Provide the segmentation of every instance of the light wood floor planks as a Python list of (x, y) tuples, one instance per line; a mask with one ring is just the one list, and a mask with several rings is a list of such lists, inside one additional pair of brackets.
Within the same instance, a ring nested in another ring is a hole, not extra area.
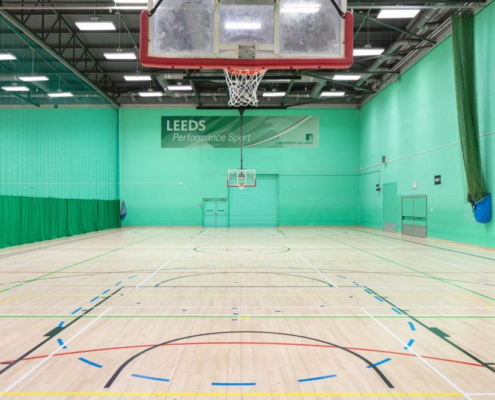
[(132, 227), (0, 250), (0, 391), (2, 399), (120, 399), (205, 399), (240, 398), (341, 399), (354, 398), (399, 399), (442, 398), (495, 399), (495, 251), (434, 240), (415, 239), (357, 227), (204, 228), (196, 227)]

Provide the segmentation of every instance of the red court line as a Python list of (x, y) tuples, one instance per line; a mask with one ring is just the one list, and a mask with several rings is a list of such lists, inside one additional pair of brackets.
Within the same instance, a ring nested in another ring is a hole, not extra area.
[[(338, 347), (327, 345), (292, 343), (269, 342), (191, 342), (187, 343), (174, 343), (163, 345), (163, 347), (174, 346), (208, 345), (268, 345), (291, 346), (327, 348), (334, 349)], [(58, 353), (53, 355), (53, 357), (57, 357), (78, 354), (115, 350), (123, 350), (137, 348), (147, 348), (157, 346), (153, 344), (144, 344), (142, 345), (136, 345), (83, 350), (77, 351)], [(397, 355), (411, 357), (417, 357), (414, 354), (373, 349), (350, 347), (342, 347), (349, 350), (373, 352)], [(475, 363), (429, 356), (421, 356), (426, 359), (427, 359), (466, 365), (476, 367), (485, 367), (481, 364)], [(22, 361), (26, 361), (45, 358), (49, 356), (46, 355), (39, 355), (41, 356), (28, 357), (21, 360)], [(16, 360), (9, 360), (7, 361), (0, 361), (0, 364), (10, 363)], [(490, 367), (495, 369), (495, 365)]]

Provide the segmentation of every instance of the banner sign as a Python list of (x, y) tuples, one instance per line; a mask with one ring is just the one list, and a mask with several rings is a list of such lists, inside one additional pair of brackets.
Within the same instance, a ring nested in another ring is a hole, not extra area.
[[(240, 117), (168, 117), (162, 117), (161, 136), (161, 148), (240, 148)], [(315, 116), (244, 116), (243, 121), (243, 148), (319, 148), (319, 117)]]

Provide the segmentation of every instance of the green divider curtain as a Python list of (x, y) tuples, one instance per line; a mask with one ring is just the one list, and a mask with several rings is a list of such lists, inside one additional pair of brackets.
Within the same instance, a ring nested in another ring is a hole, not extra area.
[(480, 153), (476, 98), (474, 27), (474, 12), (470, 10), (465, 10), (460, 12), (452, 11), (451, 15), (453, 39), (453, 57), (455, 78), (459, 131), (468, 188), (468, 201), (473, 204), (487, 196)]
[(17, 196), (0, 196), (0, 248), (79, 234), (120, 227), (121, 223), (119, 210), (120, 206), (120, 200), (94, 200), (72, 199), (44, 198)]

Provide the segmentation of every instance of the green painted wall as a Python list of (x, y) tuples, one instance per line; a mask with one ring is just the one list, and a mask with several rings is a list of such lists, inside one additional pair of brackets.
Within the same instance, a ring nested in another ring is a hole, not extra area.
[[(475, 222), (467, 196), (465, 177), (459, 140), (452, 54), (452, 43), (450, 37), (445, 40), (400, 78), (399, 82), (391, 85), (364, 106), (359, 115), (361, 135), (360, 165), (363, 170), (359, 185), (360, 210), (359, 225), (381, 229), (383, 220), (382, 197), (374, 188), (377, 183), (398, 182), (398, 195), (415, 195), (424, 194), (428, 196), (428, 235), (432, 237), (485, 246), (495, 247), (495, 234), (494, 223), (483, 225)], [(495, 7), (493, 3), (476, 16), (476, 30), (477, 84), (482, 154), (488, 188), (492, 193), (495, 186), (494, 166), (495, 116), (495, 53), (492, 48), (495, 38)], [(390, 161), (384, 166), (365, 168), (380, 163), (384, 154)], [(434, 175), (442, 175), (442, 185), (434, 186)], [(417, 182), (417, 190), (412, 189), (412, 182)]]
[(0, 109), (0, 227), (0, 248), (15, 245), (117, 227), (120, 223), (118, 216), (119, 205), (118, 144), (118, 113), (112, 109), (83, 109)]
[[(236, 111), (224, 110), (220, 111), (185, 109), (120, 109), (121, 199), (126, 202), (128, 213), (125, 225), (202, 225), (202, 198), (227, 198), (226, 176), (227, 170), (239, 167), (239, 149), (161, 149), (160, 144), (160, 127), (161, 115), (184, 116), (238, 115)], [(359, 142), (358, 120), (355, 110), (337, 110), (333, 109), (319, 110), (298, 109), (283, 111), (269, 110), (247, 111), (245, 115), (320, 115), (320, 147), (316, 149), (245, 149), (245, 167), (256, 169), (258, 173), (279, 174), (279, 225), (352, 225), (357, 223), (358, 179), (355, 172), (345, 172), (357, 169)], [(173, 182), (168, 185), (161, 182)], [(177, 182), (184, 183), (180, 187)]]

